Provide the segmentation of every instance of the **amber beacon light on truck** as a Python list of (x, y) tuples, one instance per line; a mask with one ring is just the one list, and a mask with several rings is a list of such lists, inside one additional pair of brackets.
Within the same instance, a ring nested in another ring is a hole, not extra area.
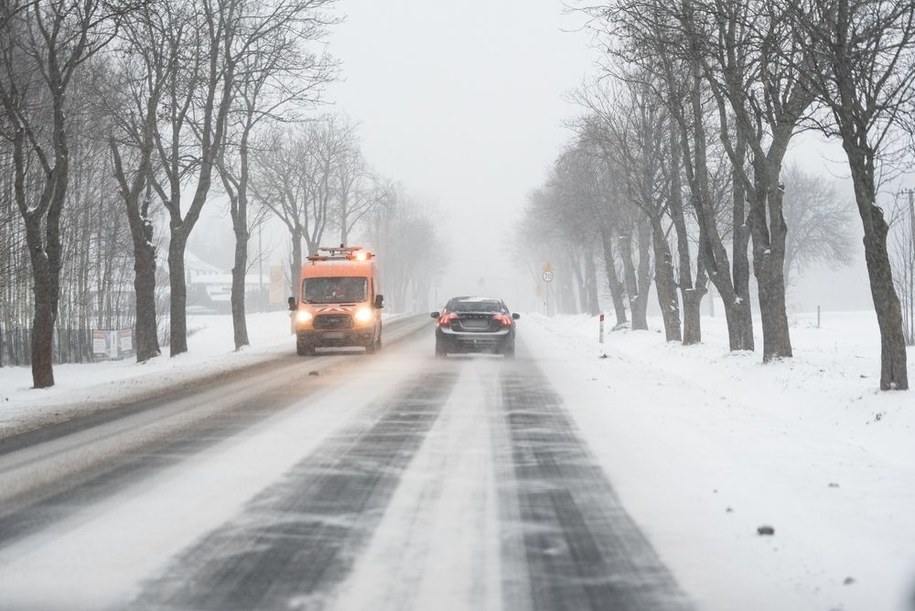
[(349, 347), (364, 347), (366, 352), (372, 354), (381, 348), (382, 325), (380, 312), (383, 305), (374, 254), (361, 246), (340, 247), (321, 247), (315, 254), (308, 256), (302, 267), (295, 295), (289, 298), (289, 307), (294, 316), (297, 355), (314, 355), (318, 348)]

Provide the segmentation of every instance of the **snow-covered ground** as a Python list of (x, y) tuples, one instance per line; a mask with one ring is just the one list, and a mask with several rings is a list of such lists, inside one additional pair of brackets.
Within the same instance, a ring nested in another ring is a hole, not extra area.
[[(876, 319), (872, 312), (826, 313), (818, 329), (815, 315), (792, 315), (793, 359), (762, 365), (759, 353), (729, 354), (723, 318), (703, 319), (703, 345), (689, 347), (665, 343), (660, 333), (623, 331), (607, 334), (604, 345), (597, 344), (598, 322), (590, 317), (555, 318), (527, 317), (524, 333), (550, 352), (541, 365), (554, 370), (553, 380), (631, 514), (646, 530), (661, 555), (701, 609), (915, 609), (915, 397), (910, 392), (879, 392), (879, 340)], [(757, 528), (771, 525), (775, 535), (759, 535)], [(915, 352), (909, 348), (910, 373)]]
[(168, 357), (168, 347), (163, 347), (162, 356), (139, 365), (134, 359), (89, 364), (58, 365), (54, 367), (55, 386), (47, 389), (32, 389), (31, 369), (27, 367), (0, 367), (0, 438), (11, 433), (68, 417), (68, 412), (92, 410), (112, 401), (140, 397), (157, 388), (185, 384), (196, 378), (215, 375), (271, 358), (281, 349), (294, 350), (294, 341), (291, 337), (288, 311), (249, 315), (247, 321), (250, 345), (239, 352), (234, 351), (231, 316), (188, 316), (188, 352), (173, 358)]
[[(609, 331), (599, 345), (597, 318), (524, 315), (519, 326), (519, 359), (533, 357), (551, 380), (635, 521), (644, 528), (656, 549), (700, 609), (861, 609), (915, 609), (915, 401), (911, 392), (879, 392), (879, 342), (873, 313), (825, 313), (819, 329), (814, 316), (792, 315), (795, 358), (762, 366), (759, 353), (728, 353), (723, 317), (703, 319), (703, 344), (691, 347), (665, 343), (660, 332)], [(79, 410), (95, 409), (118, 397), (139, 396), (158, 386), (187, 384), (196, 377), (214, 375), (293, 351), (286, 312), (249, 317), (252, 348), (233, 352), (229, 317), (199, 317), (191, 320), (190, 352), (175, 359), (164, 357), (140, 366), (131, 361), (55, 367), (56, 387), (31, 391), (29, 368), (0, 368), (0, 435), (37, 426)], [(772, 536), (757, 533), (762, 525), (774, 529)]]

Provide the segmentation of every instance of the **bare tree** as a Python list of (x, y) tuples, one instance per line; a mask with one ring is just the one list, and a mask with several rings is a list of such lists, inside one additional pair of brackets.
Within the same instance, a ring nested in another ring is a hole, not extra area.
[[(678, 280), (684, 307), (684, 343), (695, 343), (701, 339), (699, 308), (705, 292), (705, 279), (711, 280), (724, 300), (731, 350), (753, 349), (753, 335), (748, 286), (744, 281), (748, 279), (746, 258), (746, 241), (735, 239), (733, 277), (719, 224), (720, 206), (713, 181), (716, 170), (712, 144), (709, 135), (709, 121), (713, 111), (699, 51), (682, 29), (674, 7), (656, 0), (615, 0), (586, 9), (611, 57), (639, 67), (657, 78), (657, 96), (666, 102), (668, 112), (673, 121), (677, 150), (671, 151), (671, 166), (682, 168), (698, 230), (697, 266), (694, 281), (690, 267), (690, 250), (681, 195), (679, 176), (670, 176), (671, 212), (678, 243)], [(609, 76), (620, 77), (620, 70), (609, 62), (604, 69)], [(736, 192), (733, 200), (735, 208), (741, 201)], [(742, 219), (735, 214), (733, 223), (742, 225)]]
[[(92, 111), (91, 103), (70, 111), (81, 119), (70, 124), (70, 165), (71, 179), (68, 185), (67, 199), (61, 221), (61, 234), (64, 251), (60, 288), (60, 305), (56, 328), (57, 333), (55, 355), (57, 362), (84, 362), (92, 360), (91, 329), (123, 329), (132, 325), (134, 317), (130, 307), (129, 291), (124, 290), (125, 281), (130, 277), (129, 238), (127, 220), (120, 212), (119, 199), (113, 188), (112, 171), (107, 142), (99, 135), (104, 133), (104, 119)], [(71, 95), (82, 101), (91, 99), (90, 84), (105, 75), (99, 71), (101, 61), (90, 60), (71, 86)]]
[(748, 196), (749, 209), (747, 219), (753, 246), (753, 267), (757, 282), (763, 333), (763, 360), (791, 356), (792, 352), (785, 303), (785, 285), (783, 274), (787, 226), (784, 220), (780, 172), (787, 146), (814, 100), (814, 94), (801, 74), (809, 48), (800, 36), (792, 35), (790, 20), (786, 18), (786, 9), (768, 0), (737, 0), (692, 1), (677, 17), (701, 59), (706, 79), (718, 103), (722, 140), (730, 156), (738, 188)]
[(370, 170), (361, 150), (355, 126), (351, 124), (349, 120), (344, 118), (341, 123), (343, 137), (342, 146), (332, 174), (332, 185), (335, 192), (335, 203), (333, 207), (331, 222), (339, 230), (340, 244), (348, 244), (354, 228), (370, 214), (375, 207), (381, 204), (388, 192), (385, 185), (380, 184)]
[(394, 311), (406, 311), (409, 303), (408, 295), (412, 292), (415, 303), (428, 304), (429, 292), (443, 272), (447, 259), (447, 251), (433, 218), (432, 211), (426, 206), (410, 199), (401, 188), (389, 184), (384, 187), (384, 195), (379, 206), (372, 211), (370, 220), (367, 224), (367, 239), (377, 254), (381, 279), (387, 299)]
[(823, 262), (834, 268), (850, 264), (852, 260), (851, 210), (850, 203), (839, 198), (834, 187), (821, 177), (806, 173), (796, 165), (789, 165), (783, 172), (784, 186), (783, 209), (786, 222), (791, 229), (786, 238), (784, 271), (786, 285), (790, 287), (790, 279), (793, 274), (800, 274), (806, 267), (815, 262)]
[(308, 254), (316, 253), (332, 220), (337, 196), (334, 180), (339, 165), (345, 157), (349, 135), (349, 126), (342, 126), (334, 116), (327, 115), (318, 119), (289, 126), (283, 130), (275, 129), (263, 137), (263, 141), (257, 144), (251, 180), (252, 190), (258, 203), (269, 208), (286, 226), (291, 236), (291, 279), (296, 284), (303, 258), (301, 242), (305, 242)]
[(276, 128), (261, 136), (252, 153), (253, 158), (251, 184), (254, 199), (258, 205), (271, 211), (288, 229), (290, 240), (290, 278), (292, 294), (296, 294), (296, 288), (303, 259), (302, 244), (310, 219), (308, 212), (308, 199), (305, 182), (302, 175), (306, 170), (301, 167), (303, 160), (301, 154), (307, 145), (307, 140), (304, 136), (304, 126), (298, 125), (287, 131)]
[(881, 208), (876, 205), (876, 172), (883, 155), (890, 151), (894, 130), (900, 126), (901, 114), (915, 99), (915, 5), (912, 1), (876, 2), (865, 0), (805, 0), (785, 3), (800, 38), (811, 47), (806, 66), (807, 84), (829, 113), (820, 126), (824, 132), (840, 138), (848, 160), (858, 209), (864, 230), (865, 255), (881, 339), (881, 390), (908, 390), (907, 360), (900, 302), (895, 289), (887, 245), (889, 226)]
[[(169, 214), (169, 237), (168, 260), (170, 292), (170, 354), (174, 356), (187, 351), (186, 301), (187, 297), (184, 256), (189, 237), (198, 220), (211, 188), (216, 164), (223, 152), (228, 131), (229, 115), (235, 101), (241, 57), (257, 42), (261, 33), (257, 27), (248, 28), (249, 0), (162, 0), (156, 6), (166, 25), (162, 34), (169, 50), (167, 56), (177, 58), (164, 66), (164, 91), (158, 114), (159, 120), (153, 138), (162, 169), (162, 176), (152, 174), (152, 184)], [(185, 206), (183, 195), (190, 190), (190, 203)]]
[(319, 120), (309, 123), (306, 130), (306, 145), (301, 153), (303, 157), (301, 178), (303, 182), (306, 201), (306, 229), (304, 236), (309, 254), (315, 253), (320, 246), (326, 231), (332, 223), (340, 192), (334, 180), (339, 171), (340, 166), (346, 162), (354, 127), (334, 115), (326, 115)]
[[(553, 208), (541, 211), (544, 225), (561, 227), (558, 237), (558, 244), (553, 245), (554, 252), (564, 252), (567, 266), (576, 280), (580, 306), (575, 308), (575, 312), (584, 311), (596, 315), (601, 311), (597, 292), (598, 285), (596, 260), (601, 234), (599, 221), (603, 213), (601, 209), (606, 200), (601, 192), (601, 171), (605, 160), (580, 137), (556, 160), (545, 189), (552, 201), (544, 199)], [(552, 254), (543, 258), (550, 260), (556, 257)], [(559, 277), (570, 277), (569, 273)], [(622, 294), (619, 300), (622, 307)], [(622, 315), (625, 320), (625, 307)]]
[(294, 108), (312, 105), (318, 100), (321, 88), (332, 76), (332, 63), (326, 56), (315, 53), (307, 47), (323, 36), (325, 27), (330, 22), (320, 11), (334, 0), (277, 0), (268, 3), (248, 1), (240, 4), (238, 26), (244, 42), (232, 51), (230, 61), (237, 63), (235, 107), (229, 117), (227, 143), (216, 161), (225, 191), (229, 197), (235, 244), (231, 297), (234, 341), (236, 349), (249, 344), (245, 313), (245, 277), (248, 271), (249, 220), (248, 215), (251, 141), (256, 128), (265, 121), (289, 118)]
[(60, 224), (70, 176), (68, 128), (68, 88), (83, 63), (107, 44), (113, 35), (115, 23), (111, 5), (100, 0), (61, 0), (47, 3), (19, 1), (4, 2), (0, 8), (0, 101), (3, 135), (12, 144), (15, 200), (24, 223), (33, 276), (34, 312), (32, 327), (32, 378), (36, 389), (54, 385), (52, 362), (53, 332), (58, 312), (63, 248)]
[[(594, 314), (600, 313), (596, 259), (601, 237), (600, 219), (606, 199), (601, 190), (601, 171), (605, 161), (592, 146), (579, 137), (561, 153), (550, 170), (545, 184), (530, 193), (516, 237), (515, 249), (517, 257), (528, 260), (533, 282), (539, 284), (543, 265), (555, 263), (557, 274), (554, 282), (559, 288), (555, 304), (559, 312), (577, 313), (584, 311)], [(621, 285), (618, 280), (613, 290), (619, 290), (620, 317), (625, 321), (626, 315)], [(618, 232), (612, 231), (607, 240), (615, 240)]]
[[(643, 215), (650, 230), (650, 240), (653, 251), (655, 283), (667, 341), (681, 341), (680, 311), (674, 276), (674, 263), (667, 237), (670, 190), (667, 183), (671, 173), (665, 166), (669, 166), (669, 138), (670, 120), (663, 107), (663, 101), (656, 96), (650, 83), (651, 75), (644, 73), (627, 75), (626, 95), (609, 107), (598, 102), (591, 107), (600, 109), (597, 115), (604, 129), (590, 130), (591, 134), (603, 132), (607, 135), (597, 141), (607, 159), (611, 159), (625, 185), (628, 202), (642, 213), (637, 216), (636, 225), (640, 231), (640, 244), (644, 241), (647, 250), (648, 238), (641, 224)], [(642, 328), (643, 309), (647, 304), (647, 281), (627, 269), (627, 281), (641, 300), (633, 306), (633, 328)], [(629, 237), (620, 244), (625, 254), (629, 249)]]
[(157, 171), (155, 155), (155, 138), (171, 67), (180, 62), (181, 45), (170, 44), (169, 31), (171, 24), (169, 11), (160, 11), (151, 5), (144, 5), (130, 21), (126, 23), (108, 58), (109, 68), (108, 78), (103, 80), (97, 93), (98, 103), (102, 111), (109, 119), (108, 137), (115, 176), (130, 228), (134, 261), (135, 327), (136, 360), (143, 362), (160, 355), (157, 314), (157, 267), (152, 212), (152, 176)]

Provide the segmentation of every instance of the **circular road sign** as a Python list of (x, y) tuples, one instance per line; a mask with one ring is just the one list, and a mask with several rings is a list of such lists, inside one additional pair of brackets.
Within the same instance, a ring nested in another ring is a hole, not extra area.
[(554, 274), (552, 271), (545, 271), (542, 273), (542, 277), (545, 282), (550, 282), (553, 280)]

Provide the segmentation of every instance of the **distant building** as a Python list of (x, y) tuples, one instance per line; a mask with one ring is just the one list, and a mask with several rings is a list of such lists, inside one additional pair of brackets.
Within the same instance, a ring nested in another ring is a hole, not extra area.
[[(210, 264), (188, 251), (185, 257), (185, 267), (188, 287), (187, 310), (188, 314), (231, 314), (231, 297), (232, 277), (231, 273)], [(269, 285), (269, 277), (265, 275), (261, 277), (257, 274), (247, 274), (245, 278), (246, 311), (261, 311), (265, 309), (266, 297), (260, 291), (266, 292)]]

